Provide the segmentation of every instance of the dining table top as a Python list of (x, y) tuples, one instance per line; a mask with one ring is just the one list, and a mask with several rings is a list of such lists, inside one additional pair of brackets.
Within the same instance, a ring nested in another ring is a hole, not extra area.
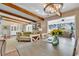
[(75, 41), (74, 37), (73, 39), (65, 38), (60, 37), (59, 40), (59, 45), (58, 46), (54, 46), (50, 43), (49, 43), (47, 39), (43, 39), (38, 41), (39, 42), (26, 42), (26, 43), (21, 45), (17, 45), (16, 48), (20, 56), (72, 56), (73, 54), (75, 42)]

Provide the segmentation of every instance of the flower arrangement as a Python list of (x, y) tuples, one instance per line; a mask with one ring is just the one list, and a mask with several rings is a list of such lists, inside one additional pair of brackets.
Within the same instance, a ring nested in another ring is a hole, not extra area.
[(63, 31), (59, 29), (55, 29), (53, 30), (49, 33), (53, 36), (61, 36), (63, 33)]

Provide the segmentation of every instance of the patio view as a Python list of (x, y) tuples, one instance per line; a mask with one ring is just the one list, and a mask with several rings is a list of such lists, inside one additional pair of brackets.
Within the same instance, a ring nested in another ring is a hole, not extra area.
[(79, 36), (79, 3), (0, 3), (0, 56), (78, 56), (79, 54), (79, 38), (78, 40)]

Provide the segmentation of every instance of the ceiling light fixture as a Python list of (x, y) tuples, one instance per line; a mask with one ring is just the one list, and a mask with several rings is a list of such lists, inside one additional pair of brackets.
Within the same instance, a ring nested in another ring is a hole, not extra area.
[(62, 15), (61, 11), (60, 11), (63, 6), (63, 3), (46, 3), (42, 6), (44, 6), (44, 12), (47, 12), (45, 13), (51, 14), (55, 13), (59, 16), (63, 16)]

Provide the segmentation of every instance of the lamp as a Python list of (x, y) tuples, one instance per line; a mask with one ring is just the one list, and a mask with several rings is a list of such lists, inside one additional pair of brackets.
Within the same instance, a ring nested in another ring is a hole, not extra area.
[(60, 10), (63, 6), (63, 3), (45, 3), (44, 6), (44, 12), (49, 13), (47, 14), (51, 14), (55, 13), (59, 16), (62, 16), (62, 14)]

